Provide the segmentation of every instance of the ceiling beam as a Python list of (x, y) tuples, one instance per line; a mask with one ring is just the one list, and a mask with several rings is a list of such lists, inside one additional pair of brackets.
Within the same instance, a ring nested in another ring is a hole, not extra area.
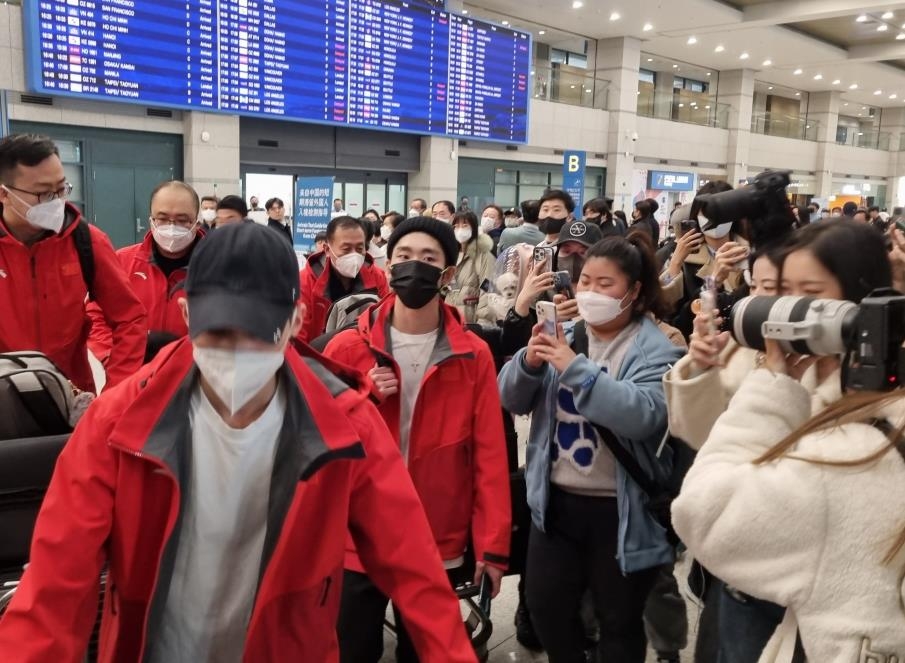
[(893, 43), (876, 44), (851, 47), (848, 52), (847, 62), (878, 62), (888, 60), (896, 60), (905, 59), (905, 42), (897, 41)]
[(771, 2), (747, 6), (743, 11), (743, 24), (748, 25), (756, 24), (773, 25), (841, 17), (865, 13), (881, 12), (901, 8), (901, 0), (869, 0), (864, 3), (854, 0), (776, 0)]

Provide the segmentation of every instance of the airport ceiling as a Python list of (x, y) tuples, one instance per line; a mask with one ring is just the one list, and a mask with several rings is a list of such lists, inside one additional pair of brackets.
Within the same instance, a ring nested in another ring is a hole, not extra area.
[(585, 38), (600, 39), (630, 35), (641, 40), (643, 53), (712, 70), (755, 69), (756, 80), (808, 93), (838, 89), (845, 100), (882, 107), (905, 105), (905, 2), (842, 0), (734, 0), (723, 2), (709, 0), (494, 0), (477, 0), (464, 4), (470, 13), (531, 31), (535, 38), (567, 51), (582, 47)]

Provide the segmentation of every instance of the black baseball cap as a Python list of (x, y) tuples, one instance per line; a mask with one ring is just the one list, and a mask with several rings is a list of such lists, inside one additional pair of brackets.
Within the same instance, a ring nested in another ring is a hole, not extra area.
[(193, 338), (206, 331), (241, 330), (266, 343), (278, 343), (298, 299), (300, 286), (298, 260), (293, 250), (282, 235), (265, 226), (253, 223), (244, 223), (225, 226), (208, 235), (199, 243), (190, 260), (185, 288), (189, 309), (189, 335)]
[(578, 220), (572, 220), (565, 224), (560, 232), (558, 240), (554, 246), (559, 246), (568, 242), (577, 242), (587, 247), (591, 246), (604, 238), (603, 232), (597, 224)]

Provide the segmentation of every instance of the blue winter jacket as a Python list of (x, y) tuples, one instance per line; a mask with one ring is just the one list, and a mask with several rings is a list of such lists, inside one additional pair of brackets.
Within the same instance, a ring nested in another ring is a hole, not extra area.
[[(667, 412), (662, 377), (684, 352), (668, 340), (653, 321), (645, 317), (623, 360), (618, 376), (614, 379), (583, 354), (577, 356), (561, 375), (549, 364), (533, 371), (525, 362), (526, 349), (522, 349), (503, 367), (498, 380), (503, 407), (514, 414), (532, 414), (526, 473), (528, 500), (534, 523), (542, 532), (550, 496), (551, 447), (556, 421), (556, 401), (560, 384), (571, 389), (577, 411), (584, 418), (607, 428), (630, 450), (642, 468), (657, 480), (664, 480), (672, 468), (671, 450), (667, 444), (656, 457), (667, 430)], [(622, 573), (629, 573), (672, 562), (675, 554), (666, 538), (665, 531), (646, 510), (647, 495), (617, 464), (617, 501), (619, 514), (618, 559)], [(572, 331), (569, 327), (565, 336), (571, 341)]]

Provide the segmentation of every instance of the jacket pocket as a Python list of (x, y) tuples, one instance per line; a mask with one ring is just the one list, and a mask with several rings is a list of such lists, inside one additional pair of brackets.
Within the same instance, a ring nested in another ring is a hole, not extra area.
[(328, 576), (322, 581), (322, 588), (319, 601), (318, 603), (319, 607), (325, 607), (327, 603), (330, 593), (331, 587), (333, 583), (332, 577)]

